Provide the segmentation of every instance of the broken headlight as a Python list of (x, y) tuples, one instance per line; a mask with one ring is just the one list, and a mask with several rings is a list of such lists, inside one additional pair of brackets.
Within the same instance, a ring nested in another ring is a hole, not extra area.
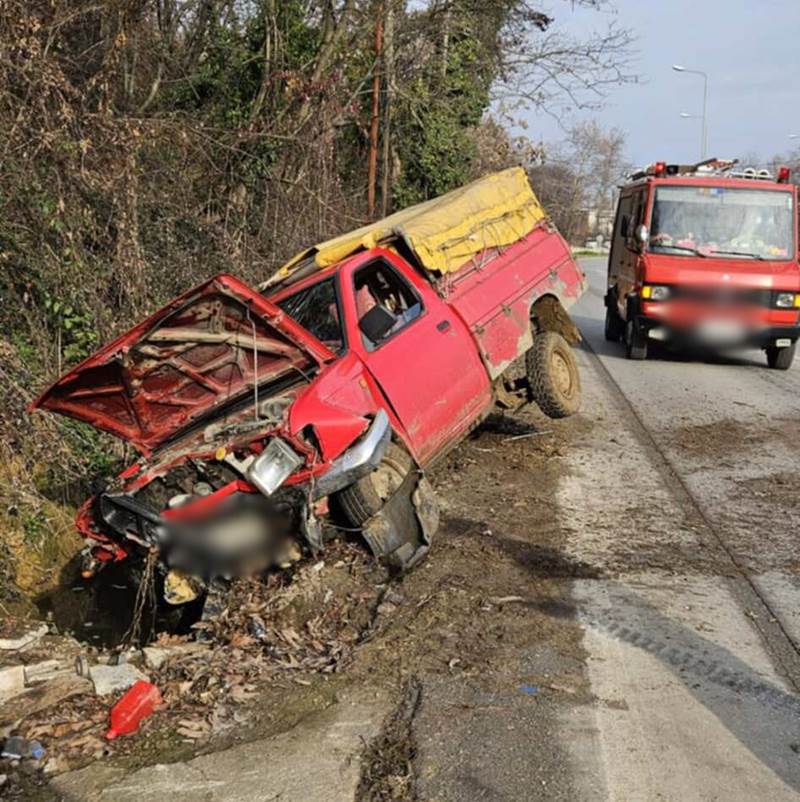
[(279, 438), (273, 438), (261, 454), (251, 463), (246, 473), (247, 479), (266, 496), (271, 496), (289, 477), (298, 468), (304, 463), (304, 459), (291, 448), (286, 442)]

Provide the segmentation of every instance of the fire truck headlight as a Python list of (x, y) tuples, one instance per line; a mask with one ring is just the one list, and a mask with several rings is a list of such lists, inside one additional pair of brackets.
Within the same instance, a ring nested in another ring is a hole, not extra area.
[(641, 295), (644, 300), (659, 301), (667, 300), (670, 296), (670, 289), (668, 286), (658, 285), (645, 285), (642, 289)]
[(784, 308), (789, 309), (798, 306), (798, 302), (800, 299), (800, 295), (790, 292), (780, 292), (776, 294), (775, 302), (775, 306), (779, 308)]

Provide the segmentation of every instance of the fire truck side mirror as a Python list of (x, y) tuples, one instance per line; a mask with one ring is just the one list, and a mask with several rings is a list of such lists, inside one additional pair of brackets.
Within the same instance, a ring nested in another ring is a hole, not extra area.
[(642, 247), (647, 243), (649, 237), (649, 233), (648, 228), (645, 224), (640, 224), (636, 229), (635, 234), (636, 240), (639, 246)]

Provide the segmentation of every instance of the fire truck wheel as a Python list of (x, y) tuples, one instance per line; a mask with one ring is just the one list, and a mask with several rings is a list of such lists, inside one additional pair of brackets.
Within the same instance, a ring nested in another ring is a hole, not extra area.
[(360, 527), (381, 510), (386, 501), (395, 493), (414, 466), (412, 458), (405, 449), (393, 443), (389, 443), (383, 459), (377, 469), (336, 494), (336, 500), (345, 518), (355, 527)]
[(647, 338), (641, 327), (637, 323), (635, 318), (631, 318), (626, 322), (624, 339), (626, 348), (626, 355), (628, 359), (637, 360), (644, 360), (647, 356)]
[(605, 318), (604, 335), (606, 340), (612, 342), (619, 342), (623, 337), (625, 325), (615, 309), (606, 306)]
[(564, 338), (558, 333), (546, 331), (535, 335), (532, 348), (527, 351), (525, 361), (527, 378), (533, 399), (545, 415), (552, 418), (564, 418), (576, 413), (579, 409), (581, 392), (580, 379), (576, 361), (572, 349)]
[(797, 340), (789, 346), (783, 347), (770, 346), (766, 348), (767, 362), (769, 367), (773, 369), (786, 370), (792, 365), (796, 350), (797, 344)]

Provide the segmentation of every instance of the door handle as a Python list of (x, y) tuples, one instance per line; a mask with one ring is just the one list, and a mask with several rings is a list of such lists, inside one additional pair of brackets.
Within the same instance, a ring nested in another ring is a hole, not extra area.
[(450, 327), (450, 321), (445, 319), (438, 323), (436, 327), (439, 332), (445, 333)]

